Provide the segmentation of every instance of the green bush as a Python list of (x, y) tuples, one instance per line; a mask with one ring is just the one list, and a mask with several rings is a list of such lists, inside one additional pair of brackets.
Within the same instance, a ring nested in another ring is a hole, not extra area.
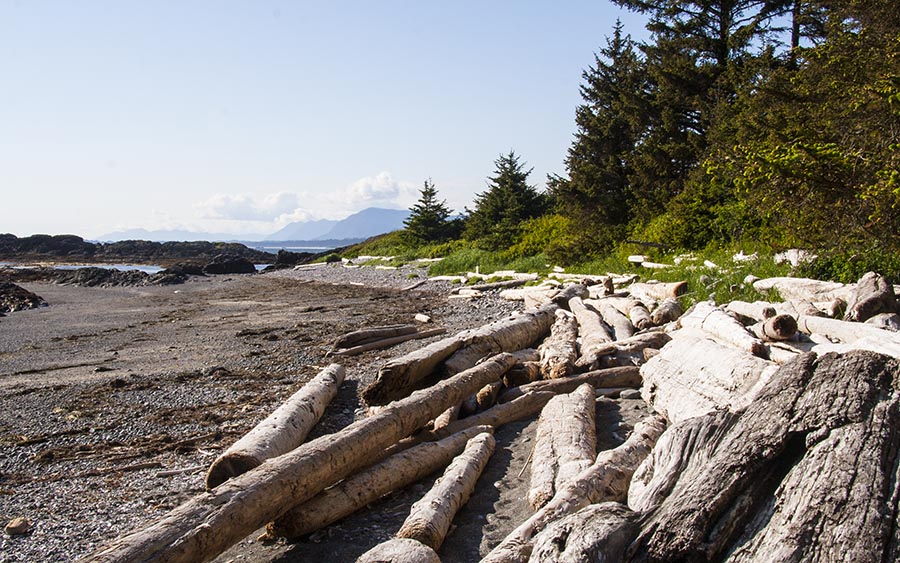
[(856, 283), (866, 272), (873, 271), (885, 276), (891, 283), (900, 283), (900, 254), (877, 247), (855, 252), (851, 251), (821, 251), (813, 261), (799, 265), (797, 275), (804, 277), (808, 277), (844, 283)]

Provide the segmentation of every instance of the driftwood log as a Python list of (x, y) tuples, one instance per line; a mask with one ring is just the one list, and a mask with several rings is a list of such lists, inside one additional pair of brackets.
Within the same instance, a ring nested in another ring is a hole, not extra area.
[(614, 340), (622, 340), (630, 337), (635, 333), (635, 328), (628, 316), (612, 305), (601, 299), (602, 300), (589, 300), (585, 303), (599, 312), (604, 322), (612, 328)]
[(499, 379), (516, 360), (509, 354), (500, 354), (475, 367), (394, 403), (375, 415), (357, 422), (341, 431), (306, 443), (286, 454), (269, 460), (256, 468), (186, 502), (146, 528), (117, 539), (87, 558), (90, 562), (134, 561), (200, 563), (209, 561), (249, 534), (378, 458), (387, 447), (420, 428), (449, 407), (459, 403), (489, 382)]
[(426, 442), (395, 454), (383, 461), (323, 491), (308, 501), (295, 507), (267, 526), (266, 537), (270, 539), (278, 537), (295, 538), (317, 531), (353, 513), (387, 494), (416, 482), (446, 466), (464, 449), (469, 440), (479, 434), (491, 431), (489, 426), (472, 426), (437, 442)]
[(345, 377), (345, 369), (337, 364), (331, 364), (307, 383), (276, 410), (230, 447), (213, 462), (206, 475), (206, 487), (210, 489), (259, 465), (267, 459), (276, 457), (292, 450), (304, 442), (309, 433), (324, 413), (326, 407), (336, 395)]
[(332, 352), (357, 346), (377, 341), (415, 333), (417, 329), (415, 325), (386, 325), (388, 326), (374, 327), (357, 330), (343, 335), (336, 340), (332, 347)]
[(556, 319), (550, 330), (550, 334), (538, 347), (540, 358), (541, 373), (545, 379), (554, 379), (569, 376), (574, 370), (575, 362), (578, 358), (578, 324), (574, 315), (567, 311), (560, 309), (556, 311)]
[(531, 463), (531, 478), (527, 498), (533, 508), (538, 509), (548, 502), (555, 493), (593, 462), (596, 455), (595, 394), (593, 386), (585, 383), (570, 394), (558, 395), (550, 400), (542, 410), (537, 425)]
[(609, 563), (620, 560), (629, 543), (640, 531), (639, 515), (617, 501), (589, 505), (574, 513), (551, 523), (534, 538), (534, 548), (528, 561), (535, 563)]
[(393, 538), (372, 548), (357, 559), (355, 563), (441, 563), (440, 559), (434, 550), (415, 540), (403, 538)]
[(367, 342), (348, 348), (335, 349), (331, 354), (335, 356), (349, 356), (358, 355), (368, 351), (385, 348), (411, 340), (418, 339), (424, 339), (443, 334), (447, 332), (445, 328), (435, 328), (422, 331), (416, 331), (401, 335)]
[(660, 301), (669, 298), (676, 298), (687, 292), (688, 286), (687, 282), (681, 281), (682, 282), (662, 283), (632, 283), (627, 289), (630, 295), (635, 298), (644, 301)]
[(576, 366), (580, 369), (594, 369), (598, 367), (599, 359), (602, 355), (597, 351), (603, 346), (613, 341), (612, 329), (605, 323), (598, 312), (586, 306), (581, 297), (575, 297), (569, 301), (568, 305), (571, 312), (575, 315), (581, 340), (580, 347), (580, 355), (576, 362)]
[(658, 306), (652, 311), (651, 316), (653, 324), (658, 326), (675, 321), (682, 316), (683, 310), (676, 298), (666, 298), (659, 302)]
[(750, 302), (737, 300), (729, 302), (725, 305), (725, 309), (728, 311), (750, 319), (756, 322), (761, 322), (772, 317), (776, 316), (777, 312), (774, 306), (767, 302), (760, 301)]
[(881, 313), (895, 313), (899, 309), (893, 287), (884, 277), (873, 272), (868, 272), (859, 280), (850, 294), (844, 319), (848, 321), (863, 322), (875, 315)]
[(771, 342), (788, 340), (796, 336), (798, 327), (796, 319), (792, 316), (788, 315), (775, 315), (749, 327), (750, 331), (759, 339), (766, 342)]
[(784, 277), (773, 277), (755, 281), (752, 286), (758, 291), (764, 293), (775, 289), (783, 299), (789, 301), (799, 300), (811, 302), (818, 301), (829, 301), (835, 298), (842, 298), (847, 300), (853, 288), (844, 284), (804, 278)]
[(528, 347), (548, 331), (555, 318), (555, 306), (550, 305), (523, 312), (473, 330), (466, 330), (388, 362), (380, 369), (374, 382), (361, 393), (367, 405), (382, 405), (407, 395), (447, 360), (454, 356), (454, 369), (447, 368), (452, 373), (458, 373), (463, 365), (470, 367), (478, 360), (493, 353), (513, 351)]
[(768, 350), (764, 343), (732, 316), (709, 302), (698, 302), (677, 321), (681, 327), (703, 330), (720, 340), (730, 343), (739, 349), (760, 357), (767, 357)]
[(578, 475), (573, 482), (557, 493), (551, 501), (520, 525), (483, 559), (482, 563), (514, 563), (527, 561), (532, 550), (534, 536), (554, 521), (574, 513), (588, 505), (606, 501), (623, 502), (626, 498), (629, 482), (635, 470), (648, 454), (665, 428), (664, 418), (653, 416), (638, 424), (623, 444), (614, 449), (601, 452), (593, 464)]
[(625, 366), (598, 370), (559, 379), (538, 381), (506, 390), (498, 398), (498, 403), (505, 403), (532, 392), (545, 391), (551, 391), (555, 393), (570, 393), (584, 383), (589, 383), (595, 387), (624, 387), (635, 388), (640, 387), (641, 383), (640, 369), (633, 366)]

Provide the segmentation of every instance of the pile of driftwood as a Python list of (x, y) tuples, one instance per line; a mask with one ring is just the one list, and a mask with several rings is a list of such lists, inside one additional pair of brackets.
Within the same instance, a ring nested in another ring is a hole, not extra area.
[[(370, 415), (333, 434), (305, 443), (306, 435), (343, 380), (343, 369), (334, 363), (220, 457), (207, 474), (208, 489), (151, 526), (121, 538), (89, 557), (89, 561), (208, 561), (265, 524), (270, 537), (298, 537), (321, 529), (384, 495), (446, 467), (443, 477), (413, 509), (395, 538), (363, 555), (359, 561), (439, 561), (437, 552), (459, 507), (466, 501), (494, 448), (493, 428), (539, 413), (528, 499), (536, 511), (485, 557), (484, 561), (765, 561), (802, 560), (885, 561), (900, 558), (900, 431), (900, 334), (887, 330), (898, 310), (893, 289), (874, 273), (836, 293), (817, 282), (789, 278), (758, 281), (760, 289), (775, 287), (789, 300), (776, 303), (700, 303), (683, 313), (677, 300), (686, 284), (632, 284), (619, 293), (609, 279), (594, 279), (553, 289), (515, 288), (533, 306), (506, 319), (444, 338), (385, 364), (362, 394)], [(595, 433), (595, 397), (638, 387), (655, 413), (637, 425), (621, 446), (597, 453)]]

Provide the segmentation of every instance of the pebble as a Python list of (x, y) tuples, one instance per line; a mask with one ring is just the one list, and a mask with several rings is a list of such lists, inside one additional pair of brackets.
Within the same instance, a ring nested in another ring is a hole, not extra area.
[(16, 517), (6, 524), (4, 529), (7, 534), (11, 536), (22, 535), (29, 533), (32, 529), (32, 525), (28, 519), (23, 517)]
[(632, 389), (623, 390), (620, 394), (620, 399), (641, 399), (641, 394), (639, 390)]

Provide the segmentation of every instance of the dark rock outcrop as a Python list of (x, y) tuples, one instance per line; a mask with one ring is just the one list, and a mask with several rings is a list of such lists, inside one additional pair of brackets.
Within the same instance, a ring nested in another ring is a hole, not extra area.
[(43, 298), (11, 282), (0, 281), (0, 314), (42, 307), (47, 305)]
[(316, 253), (302, 252), (293, 252), (280, 249), (276, 255), (275, 261), (264, 270), (268, 271), (279, 270), (291, 268), (295, 266), (310, 263), (317, 258), (320, 254)]
[(218, 255), (202, 269), (205, 274), (234, 274), (255, 273), (256, 271), (254, 264), (245, 258), (233, 255)]

